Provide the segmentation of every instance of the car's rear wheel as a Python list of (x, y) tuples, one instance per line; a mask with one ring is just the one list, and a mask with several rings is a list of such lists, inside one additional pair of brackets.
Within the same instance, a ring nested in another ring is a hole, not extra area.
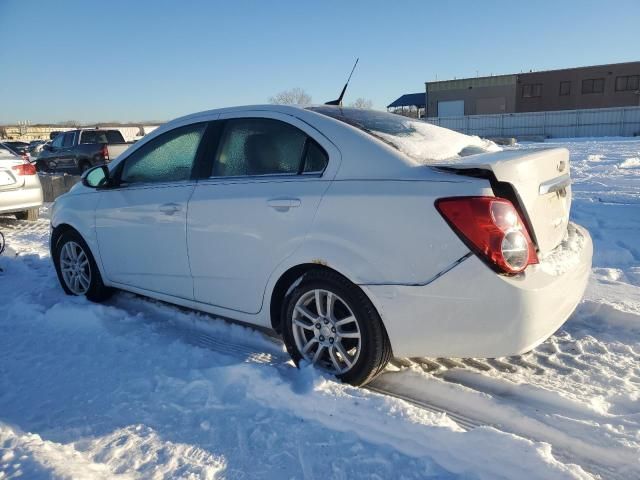
[(98, 268), (91, 252), (86, 243), (75, 230), (67, 230), (61, 234), (54, 248), (54, 263), (61, 286), (68, 295), (85, 296), (90, 300), (97, 302), (104, 301), (112, 295), (113, 290), (104, 285)]
[(18, 220), (22, 220), (35, 221), (38, 219), (39, 215), (39, 209), (37, 208), (33, 208), (23, 211), (17, 212), (16, 211), (15, 216)]
[(283, 335), (287, 349), (295, 362), (299, 364), (303, 359), (334, 375), (343, 381), (355, 385), (362, 385), (369, 382), (383, 370), (391, 357), (391, 348), (385, 329), (376, 310), (362, 290), (342, 276), (329, 270), (318, 270), (307, 273), (298, 286), (292, 290), (285, 300), (285, 313)]

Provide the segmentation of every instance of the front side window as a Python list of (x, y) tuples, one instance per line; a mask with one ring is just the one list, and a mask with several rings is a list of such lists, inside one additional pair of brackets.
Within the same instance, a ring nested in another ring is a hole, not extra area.
[(73, 146), (73, 141), (75, 133), (76, 132), (68, 132), (64, 134), (62, 143), (62, 147), (65, 148)]
[(61, 148), (63, 143), (64, 135), (65, 134), (58, 134), (54, 139), (52, 142), (52, 147), (57, 148)]
[(201, 123), (178, 128), (164, 134), (152, 140), (130, 155), (125, 161), (121, 176), (121, 181), (127, 183), (171, 182), (188, 180), (190, 179), (198, 148), (205, 129), (205, 124)]
[(600, 78), (596, 79), (587, 79), (582, 81), (582, 94), (603, 93), (604, 91), (604, 78)]
[(228, 120), (225, 125), (217, 155), (214, 162), (212, 176), (248, 176), (278, 174), (298, 174), (301, 169), (307, 135), (296, 127), (281, 121), (263, 118), (245, 118)]

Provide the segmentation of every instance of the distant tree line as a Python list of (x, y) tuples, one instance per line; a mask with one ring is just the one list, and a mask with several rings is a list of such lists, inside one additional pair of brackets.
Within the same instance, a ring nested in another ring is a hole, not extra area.
[[(312, 97), (304, 89), (297, 87), (291, 89), (282, 91), (269, 98), (269, 103), (283, 105), (292, 105), (307, 106), (312, 104)], [(364, 109), (372, 109), (373, 105), (372, 100), (361, 97), (348, 105), (350, 107)]]

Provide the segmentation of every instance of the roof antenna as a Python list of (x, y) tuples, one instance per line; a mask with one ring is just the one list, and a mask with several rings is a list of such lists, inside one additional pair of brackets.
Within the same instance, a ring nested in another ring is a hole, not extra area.
[(326, 102), (325, 105), (329, 105), (342, 106), (342, 101), (350, 80), (353, 73), (358, 63), (359, 59), (360, 58), (357, 58), (350, 74), (345, 85), (342, 90), (340, 94), (339, 98), (333, 101)]

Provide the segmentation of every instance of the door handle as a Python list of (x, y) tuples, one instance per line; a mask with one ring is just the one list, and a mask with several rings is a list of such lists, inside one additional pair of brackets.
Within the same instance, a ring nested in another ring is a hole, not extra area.
[(286, 211), (290, 209), (290, 208), (294, 208), (300, 206), (301, 202), (300, 198), (273, 198), (268, 200), (267, 201), (267, 205), (270, 207), (275, 209), (279, 211)]
[(180, 211), (181, 210), (181, 206), (179, 204), (175, 203), (168, 203), (160, 206), (159, 209), (161, 212), (167, 215), (172, 215)]

